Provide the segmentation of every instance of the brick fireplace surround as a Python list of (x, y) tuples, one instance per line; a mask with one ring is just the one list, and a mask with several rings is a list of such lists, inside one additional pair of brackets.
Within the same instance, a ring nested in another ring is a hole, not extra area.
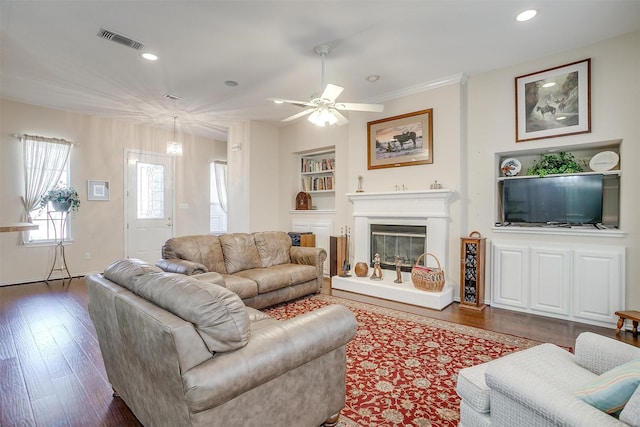
[[(363, 193), (350, 193), (346, 195), (353, 204), (354, 225), (351, 236), (351, 243), (353, 250), (353, 257), (350, 261), (353, 267), (357, 261), (370, 263), (370, 224), (401, 225), (417, 225), (426, 226), (427, 231), (426, 244), (427, 251), (437, 257), (444, 271), (448, 271), (447, 259), (448, 239), (449, 203), (453, 190), (435, 190)], [(453, 286), (447, 283), (441, 292), (428, 292), (416, 289), (411, 282), (410, 273), (402, 272), (402, 284), (393, 283), (396, 278), (395, 271), (383, 270), (383, 281), (370, 280), (369, 276), (360, 278), (352, 273), (352, 277), (346, 278), (336, 276), (332, 277), (332, 288), (339, 290), (367, 295), (388, 300), (441, 310), (453, 302)], [(429, 256), (429, 266), (436, 266)]]

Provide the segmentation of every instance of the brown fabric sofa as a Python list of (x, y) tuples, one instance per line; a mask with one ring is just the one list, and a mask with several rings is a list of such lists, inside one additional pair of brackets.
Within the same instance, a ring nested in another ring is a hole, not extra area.
[(257, 310), (245, 306), (236, 294), (216, 284), (173, 273), (167, 273), (142, 261), (127, 258), (111, 264), (103, 273), (86, 276), (89, 294), (89, 313), (95, 326), (109, 382), (144, 426), (240, 426), (244, 427), (272, 425), (305, 427), (337, 422), (339, 413), (345, 403), (346, 345), (354, 336), (357, 324), (354, 315), (345, 307), (334, 305), (284, 321), (278, 321)]
[(286, 232), (270, 231), (249, 233), (230, 233), (219, 236), (209, 235), (193, 235), (170, 238), (163, 246), (162, 259), (155, 264), (165, 271), (189, 275), (195, 278), (224, 286), (241, 297), (246, 306), (259, 309), (321, 291), (323, 276), (323, 264), (327, 257), (325, 249), (317, 248), (292, 246), (290, 237)]

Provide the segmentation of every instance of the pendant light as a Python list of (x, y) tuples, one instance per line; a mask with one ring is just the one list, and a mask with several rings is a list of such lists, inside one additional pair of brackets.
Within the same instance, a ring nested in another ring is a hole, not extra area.
[(174, 156), (182, 156), (183, 152), (182, 143), (176, 140), (176, 122), (177, 116), (174, 116), (173, 133), (173, 140), (167, 142), (166, 151), (167, 149), (167, 154)]

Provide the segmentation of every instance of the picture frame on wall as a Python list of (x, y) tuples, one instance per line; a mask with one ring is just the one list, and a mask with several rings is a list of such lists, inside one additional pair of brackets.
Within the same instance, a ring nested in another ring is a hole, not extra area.
[(87, 200), (94, 201), (106, 201), (110, 200), (110, 196), (109, 181), (88, 180), (88, 185)]
[(520, 142), (562, 136), (572, 135), (591, 132), (590, 79), (591, 58), (521, 76), (515, 77), (516, 105), (516, 142)]
[(433, 163), (433, 109), (423, 110), (378, 120), (367, 123), (368, 147), (368, 170), (374, 169), (429, 164)]

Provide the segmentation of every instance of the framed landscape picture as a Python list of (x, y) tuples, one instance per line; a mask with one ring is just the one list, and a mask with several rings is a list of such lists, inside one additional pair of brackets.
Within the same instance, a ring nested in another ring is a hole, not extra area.
[(590, 58), (581, 61), (521, 76), (515, 78), (516, 100), (516, 142), (578, 134), (591, 132), (590, 97)]
[(374, 121), (368, 123), (368, 170), (374, 169), (427, 164), (433, 163), (433, 109), (428, 109)]

